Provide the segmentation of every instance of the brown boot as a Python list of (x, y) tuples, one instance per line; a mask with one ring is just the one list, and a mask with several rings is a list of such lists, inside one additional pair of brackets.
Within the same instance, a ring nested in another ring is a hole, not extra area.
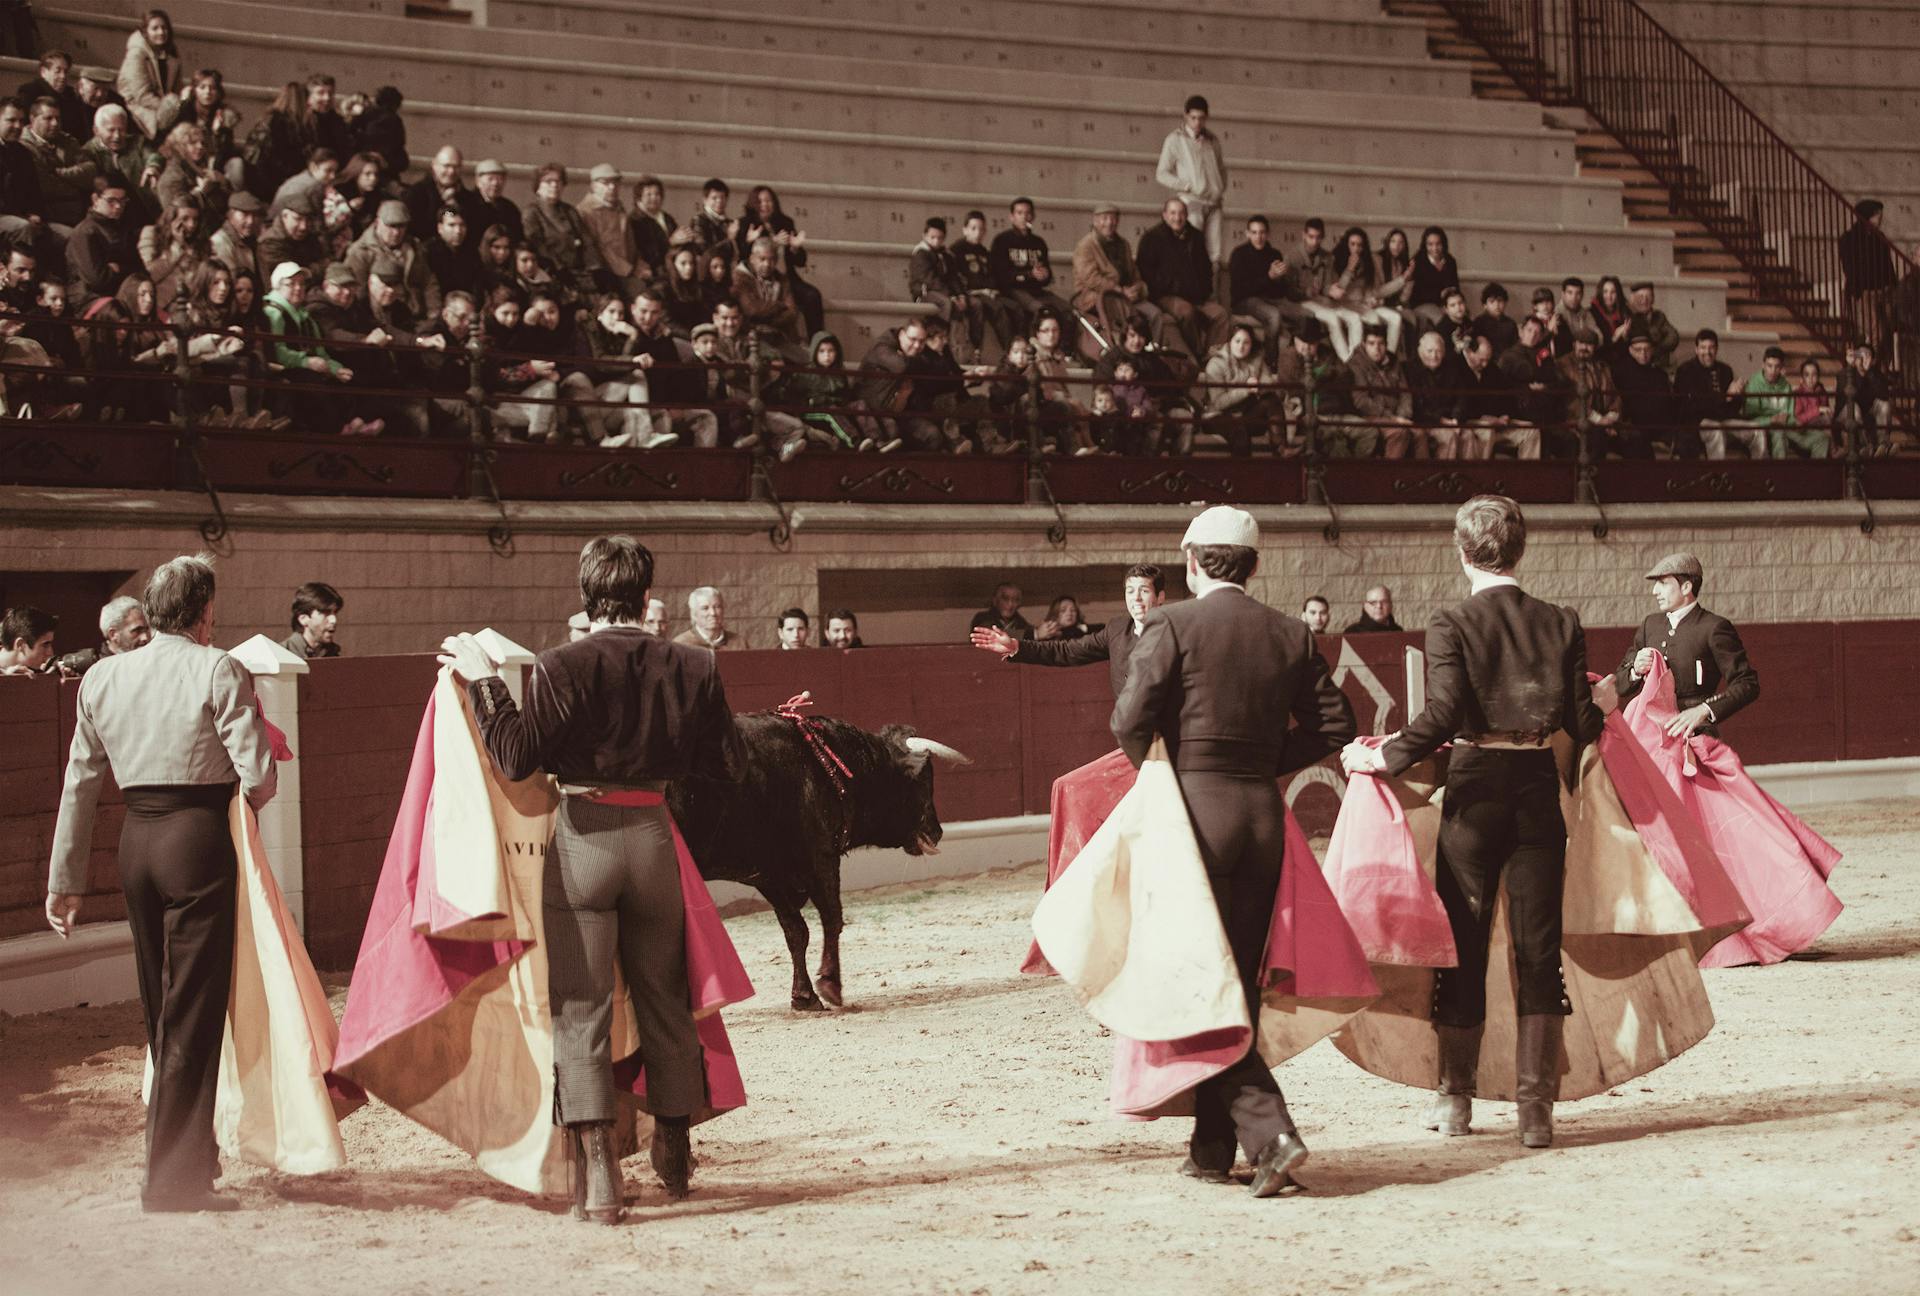
[(650, 1151), (650, 1161), (662, 1185), (671, 1197), (684, 1198), (689, 1194), (692, 1163), (688, 1117), (656, 1116)]
[(618, 1223), (624, 1214), (622, 1178), (613, 1142), (612, 1122), (584, 1122), (566, 1126), (570, 1142), (570, 1162), (573, 1181), (573, 1213), (575, 1218), (610, 1225)]
[(1435, 1100), (1427, 1113), (1425, 1127), (1448, 1136), (1470, 1135), (1471, 1108), (1477, 1085), (1477, 1063), (1484, 1026), (1467, 1028), (1436, 1025), (1439, 1047), (1439, 1071)]
[(1516, 1061), (1516, 1089), (1520, 1141), (1528, 1148), (1551, 1147), (1553, 1134), (1552, 1110), (1559, 1088), (1559, 1065), (1563, 1020), (1560, 1014), (1525, 1014), (1517, 1018)]

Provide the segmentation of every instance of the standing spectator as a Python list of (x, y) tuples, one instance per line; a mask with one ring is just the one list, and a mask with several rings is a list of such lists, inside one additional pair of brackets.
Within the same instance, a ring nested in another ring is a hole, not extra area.
[[(985, 214), (976, 210), (967, 212), (962, 225), (962, 237), (954, 244), (953, 251), (961, 267), (965, 288), (971, 303), (977, 308), (984, 322), (993, 331), (1004, 356), (1017, 330), (1016, 307), (1001, 296), (997, 288), (991, 251), (983, 242), (987, 225)], [(975, 360), (985, 341), (984, 335), (978, 339)]]
[(498, 226), (506, 231), (512, 242), (519, 242), (524, 236), (524, 223), (521, 208), (504, 194), (508, 168), (498, 160), (488, 159), (479, 163), (475, 169), (475, 189), (469, 217), (470, 229), (490, 230)]
[(1348, 360), (1359, 346), (1364, 325), (1374, 324), (1385, 328), (1388, 349), (1398, 353), (1402, 319), (1397, 311), (1382, 306), (1377, 291), (1377, 268), (1367, 234), (1358, 226), (1345, 231), (1333, 254), (1332, 265), (1333, 279), (1327, 290), (1331, 320), (1338, 320), (1339, 328), (1329, 324), (1336, 353), (1343, 362)]
[(43, 97), (54, 99), (60, 108), (61, 130), (75, 138), (85, 138), (91, 134), (91, 111), (82, 102), (72, 83), (74, 79), (71, 58), (64, 50), (48, 49), (40, 54), (36, 78), (22, 84), (16, 95), (22, 105), (28, 105)]
[(778, 650), (799, 650), (809, 648), (811, 633), (810, 621), (804, 609), (793, 607), (782, 611), (777, 619)]
[(323, 582), (308, 582), (297, 588), (292, 598), (290, 624), (293, 632), (282, 644), (289, 651), (306, 659), (331, 658), (341, 655), (342, 649), (336, 638), (339, 615), (344, 606), (344, 600), (335, 588)]
[(1519, 342), (1519, 331), (1515, 322), (1507, 316), (1509, 295), (1503, 284), (1491, 282), (1483, 287), (1481, 294), (1482, 312), (1471, 322), (1470, 331), (1476, 336), (1484, 336), (1491, 341), (1496, 358), (1502, 356)]
[(1022, 589), (1012, 582), (1004, 582), (996, 587), (991, 606), (973, 615), (968, 629), (996, 628), (1016, 639), (1032, 639), (1034, 627), (1021, 615)]
[(911, 252), (908, 270), (908, 286), (911, 299), (932, 306), (937, 316), (959, 332), (954, 350), (970, 362), (977, 358), (984, 338), (984, 324), (980, 305), (966, 291), (964, 272), (955, 253), (946, 246), (947, 222), (940, 216), (930, 216), (925, 222), (922, 239)]
[(1312, 594), (1305, 599), (1299, 616), (1313, 634), (1318, 635), (1327, 633), (1330, 625), (1331, 617), (1330, 603), (1324, 595)]
[(1251, 316), (1259, 321), (1265, 334), (1263, 340), (1268, 356), (1276, 354), (1281, 340), (1303, 316), (1297, 304), (1289, 300), (1286, 258), (1270, 241), (1270, 223), (1265, 215), (1256, 214), (1247, 219), (1245, 241), (1234, 248), (1228, 262), (1229, 298), (1233, 314)]
[(1182, 202), (1188, 221), (1201, 232), (1211, 266), (1223, 264), (1222, 210), (1229, 178), (1219, 138), (1208, 129), (1209, 105), (1205, 98), (1195, 94), (1185, 101), (1183, 120), (1165, 139), (1156, 169), (1156, 181)]
[(1355, 419), (1379, 432), (1384, 459), (1408, 458), (1425, 459), (1429, 453), (1427, 432), (1413, 423), (1413, 399), (1397, 354), (1392, 349), (1387, 327), (1374, 321), (1365, 324), (1361, 346), (1348, 362)]
[(307, 92), (300, 82), (286, 82), (248, 134), (242, 152), (248, 189), (263, 200), (272, 196), (283, 182), (303, 167), (308, 148), (304, 141), (302, 125), (306, 110)]
[(1846, 436), (1855, 440), (1861, 455), (1886, 455), (1893, 447), (1885, 435), (1889, 427), (1892, 392), (1886, 378), (1877, 368), (1874, 348), (1863, 341), (1848, 350), (1846, 367), (1841, 372), (1838, 386), (1839, 424)]
[(1032, 229), (1036, 208), (1031, 198), (1016, 197), (1009, 206), (1009, 227), (996, 235), (990, 249), (990, 264), (996, 291), (1017, 310), (1016, 330), (1030, 333), (1039, 314), (1049, 309), (1060, 317), (1070, 339), (1077, 330), (1066, 322), (1072, 320), (1072, 307), (1054, 291), (1047, 241)]
[(58, 667), (63, 675), (81, 676), (100, 661), (108, 657), (136, 651), (151, 640), (152, 632), (145, 610), (138, 598), (122, 594), (103, 606), (99, 615), (100, 643), (94, 647), (69, 654), (59, 659)]
[(98, 168), (82, 154), (80, 144), (61, 129), (59, 106), (53, 99), (40, 99), (28, 107), (28, 124), (19, 139), (33, 157), (45, 221), (57, 227), (71, 227), (85, 218)]
[(1422, 233), (1422, 253), (1413, 260), (1406, 304), (1422, 325), (1437, 325), (1442, 318), (1446, 291), (1460, 289), (1459, 267), (1451, 252), (1448, 236), (1442, 227), (1429, 226)]
[(1343, 634), (1390, 632), (1404, 632), (1393, 617), (1393, 598), (1391, 588), (1377, 584), (1366, 591), (1363, 602), (1363, 612), (1359, 618), (1344, 628)]
[(237, 273), (244, 271), (251, 273), (257, 281), (262, 277), (262, 267), (257, 245), (257, 241), (264, 205), (258, 197), (246, 190), (233, 195), (229, 202), (225, 221), (210, 240), (212, 255)]
[(1621, 419), (1619, 396), (1611, 368), (1598, 358), (1599, 337), (1590, 324), (1582, 323), (1575, 335), (1574, 350), (1558, 362), (1561, 389), (1567, 394), (1568, 408), (1566, 421), (1573, 435), (1584, 439), (1589, 457), (1595, 461), (1602, 460), (1617, 437), (1616, 429)]
[(82, 313), (96, 300), (114, 295), (128, 275), (139, 267), (136, 233), (124, 216), (129, 200), (126, 185), (116, 177), (97, 177), (88, 214), (75, 228), (66, 248), (69, 276), (69, 299)]
[(298, 119), (298, 132), (302, 158), (316, 148), (328, 148), (338, 157), (348, 157), (355, 152), (350, 128), (336, 109), (336, 83), (331, 75), (317, 73), (309, 76), (305, 84), (304, 103)]
[(0, 675), (14, 675), (41, 672), (51, 660), (58, 620), (54, 615), (28, 604), (6, 609), (0, 617)]
[(1816, 360), (1809, 358), (1800, 366), (1800, 379), (1794, 389), (1794, 414), (1792, 427), (1773, 431), (1770, 448), (1773, 458), (1806, 457), (1817, 461), (1827, 459), (1831, 453), (1832, 397), (1822, 381), (1820, 366)]
[(622, 178), (618, 169), (607, 162), (593, 166), (589, 176), (589, 192), (578, 208), (579, 215), (600, 267), (594, 276), (596, 286), (604, 291), (617, 293), (622, 302), (637, 293), (645, 282), (636, 272), (637, 244), (629, 215), (621, 196)]
[(1631, 286), (1629, 297), (1630, 315), (1629, 332), (1644, 331), (1648, 336), (1652, 350), (1652, 363), (1664, 372), (1671, 375), (1680, 335), (1665, 314), (1655, 306), (1655, 288), (1650, 282), (1640, 281)]
[(828, 615), (824, 641), (828, 647), (845, 650), (863, 647), (855, 614), (850, 609), (839, 609)]
[(1881, 230), (1885, 204), (1873, 199), (1864, 199), (1855, 204), (1855, 223), (1839, 238), (1838, 249), (1843, 277), (1843, 307), (1858, 335), (1877, 348), (1890, 328), (1891, 297), (1897, 279), (1891, 244)]
[(1250, 457), (1254, 434), (1264, 432), (1270, 441), (1273, 427), (1285, 425), (1284, 404), (1272, 370), (1267, 365), (1252, 327), (1243, 323), (1233, 326), (1228, 339), (1210, 354), (1203, 372), (1203, 427), (1225, 436), (1232, 456)]
[(179, 114), (183, 74), (179, 52), (174, 44), (170, 17), (161, 9), (149, 9), (143, 13), (140, 28), (128, 35), (125, 55), (118, 75), (117, 88), (140, 131), (150, 140), (159, 140)]
[(440, 211), (450, 206), (461, 212), (471, 229), (482, 229), (494, 220), (493, 213), (482, 207), (477, 193), (463, 182), (464, 159), (459, 149), (447, 144), (434, 154), (426, 176), (405, 189), (404, 204), (409, 216), (407, 231), (414, 239), (423, 241), (431, 237), (437, 225)]
[(1117, 343), (1129, 315), (1141, 314), (1158, 332), (1162, 311), (1148, 299), (1148, 288), (1134, 262), (1134, 257), (1125, 240), (1118, 235), (1119, 207), (1109, 202), (1095, 206), (1091, 229), (1076, 245), (1073, 256), (1074, 284), (1073, 306), (1083, 317), (1097, 322), (1101, 351)]
[(1769, 438), (1775, 433), (1791, 429), (1793, 421), (1792, 385), (1785, 375), (1786, 355), (1780, 347), (1768, 347), (1764, 353), (1761, 371), (1749, 377), (1742, 390), (1745, 397), (1740, 421), (1727, 429), (1727, 434), (1742, 445), (1751, 459), (1764, 459), (1767, 455)]
[(1695, 357), (1677, 367), (1672, 383), (1674, 423), (1673, 454), (1679, 459), (1724, 458), (1724, 428), (1740, 414), (1740, 402), (1730, 394), (1737, 384), (1732, 368), (1718, 360), (1719, 337), (1714, 330), (1703, 328), (1695, 336)]
[(688, 607), (692, 624), (690, 629), (675, 637), (673, 643), (694, 647), (704, 647), (715, 651), (744, 649), (749, 646), (743, 636), (727, 630), (725, 623), (725, 598), (721, 591), (712, 586), (703, 586), (692, 591), (688, 596)]
[(376, 90), (371, 104), (352, 124), (351, 133), (357, 150), (378, 154), (389, 172), (395, 175), (405, 174), (411, 162), (407, 148), (407, 128), (400, 114), (404, 103), (404, 95), (396, 86), (386, 85)]
[(1170, 321), (1169, 339), (1177, 334), (1183, 352), (1197, 361), (1223, 342), (1231, 316), (1214, 298), (1214, 267), (1203, 236), (1189, 223), (1186, 205), (1180, 198), (1169, 198), (1162, 208), (1162, 221), (1141, 234), (1137, 251), (1139, 274), (1146, 286), (1146, 294)]
[(646, 174), (635, 181), (635, 205), (630, 215), (638, 263), (648, 281), (657, 284), (664, 278), (672, 239), (678, 228), (675, 218), (664, 209), (665, 194), (664, 183), (658, 176)]
[(739, 229), (739, 221), (726, 215), (730, 197), (730, 188), (725, 181), (716, 177), (706, 181), (702, 190), (702, 207), (690, 220), (688, 226), (694, 237), (694, 246), (704, 261), (708, 253), (720, 252), (730, 273), (734, 259), (733, 240)]
[(1651, 459), (1653, 439), (1666, 437), (1672, 424), (1672, 389), (1665, 372), (1652, 363), (1653, 349), (1651, 338), (1643, 331), (1629, 333), (1627, 340), (1627, 361), (1615, 368), (1615, 378), (1620, 397), (1621, 419), (1616, 429), (1616, 446), (1624, 459)]

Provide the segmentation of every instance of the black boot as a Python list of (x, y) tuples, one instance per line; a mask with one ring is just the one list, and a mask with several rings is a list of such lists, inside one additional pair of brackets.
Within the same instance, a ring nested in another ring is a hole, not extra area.
[(650, 1151), (651, 1163), (662, 1185), (671, 1197), (684, 1198), (689, 1194), (692, 1165), (689, 1130), (690, 1122), (687, 1116), (656, 1116)]
[(1435, 1025), (1439, 1048), (1439, 1070), (1435, 1101), (1430, 1108), (1425, 1121), (1426, 1128), (1452, 1137), (1470, 1134), (1471, 1109), (1477, 1086), (1477, 1064), (1484, 1026), (1462, 1027)]
[(1559, 1063), (1563, 1018), (1560, 1014), (1525, 1014), (1517, 1018), (1516, 1061), (1516, 1092), (1520, 1141), (1528, 1148), (1547, 1148), (1553, 1143), (1552, 1107), (1557, 1098), (1559, 1083)]
[(613, 1140), (612, 1122), (584, 1122), (566, 1126), (571, 1140), (570, 1161), (573, 1167), (573, 1213), (576, 1218), (609, 1225), (618, 1223), (624, 1214), (624, 1187)]

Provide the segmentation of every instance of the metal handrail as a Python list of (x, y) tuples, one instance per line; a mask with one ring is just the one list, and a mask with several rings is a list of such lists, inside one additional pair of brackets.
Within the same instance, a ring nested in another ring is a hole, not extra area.
[(1920, 268), (1876, 228), (1854, 233), (1855, 205), (1636, 0), (1440, 0), (1447, 12), (1524, 92), (1546, 105), (1582, 108), (1669, 191), (1675, 214), (1697, 221), (1719, 238), (1766, 300), (1784, 307), (1817, 341), (1837, 353), (1861, 340), (1871, 341), (1889, 371), (1905, 370), (1909, 383), (1920, 358)]

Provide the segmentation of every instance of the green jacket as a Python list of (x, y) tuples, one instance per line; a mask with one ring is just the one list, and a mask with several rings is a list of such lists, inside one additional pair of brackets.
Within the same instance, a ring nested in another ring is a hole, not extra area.
[(262, 300), (262, 307), (272, 331), (277, 335), (272, 346), (272, 360), (286, 369), (306, 369), (308, 359), (318, 357), (326, 362), (329, 374), (336, 373), (343, 367), (325, 349), (320, 328), (305, 309), (294, 305), (274, 290)]

